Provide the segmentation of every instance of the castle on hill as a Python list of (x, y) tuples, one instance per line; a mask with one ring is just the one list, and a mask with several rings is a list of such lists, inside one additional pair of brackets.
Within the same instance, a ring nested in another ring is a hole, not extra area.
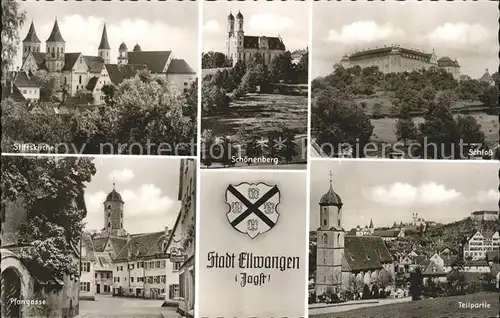
[(414, 49), (405, 48), (398, 45), (380, 47), (355, 52), (350, 55), (345, 54), (339, 63), (345, 68), (356, 66), (363, 68), (377, 66), (382, 73), (393, 73), (410, 72), (414, 70), (425, 69), (432, 67), (437, 67), (443, 69), (452, 74), (454, 79), (460, 80), (460, 66), (457, 60), (453, 60), (445, 55), (438, 59), (434, 51), (429, 53)]
[(285, 52), (286, 48), (285, 45), (280, 37), (258, 36), (253, 36), (245, 35), (244, 30), (244, 18), (240, 11), (235, 18), (231, 12), (227, 18), (227, 32), (225, 41), (226, 47), (226, 52), (225, 52), (227, 59), (231, 61), (233, 65), (237, 63), (238, 60), (248, 61), (255, 53), (261, 54), (264, 65), (269, 65), (273, 58)]
[(14, 74), (12, 80), (13, 84), (12, 93), (20, 93), (27, 101), (37, 101), (40, 97), (39, 88), (30, 78), (33, 74), (38, 75), (42, 74), (55, 75), (57, 88), (64, 91), (68, 96), (75, 96), (78, 91), (85, 90), (92, 94), (92, 104), (99, 104), (104, 102), (104, 95), (101, 91), (103, 86), (111, 84), (118, 85), (125, 79), (133, 77), (139, 69), (148, 69), (154, 77), (162, 79), (180, 91), (188, 89), (190, 85), (196, 78), (196, 73), (184, 59), (175, 59), (172, 51), (142, 51), (140, 45), (136, 44), (132, 51), (128, 51), (127, 45), (122, 42), (118, 49), (118, 60), (113, 64), (110, 56), (111, 50), (108, 40), (106, 25), (103, 26), (101, 39), (96, 51), (97, 55), (93, 56), (85, 55), (80, 52), (66, 52), (66, 42), (63, 37), (56, 19), (51, 32), (46, 42), (45, 52), (41, 52), (41, 42), (37, 35), (33, 21), (28, 32), (22, 43), (22, 65), (19, 74)]

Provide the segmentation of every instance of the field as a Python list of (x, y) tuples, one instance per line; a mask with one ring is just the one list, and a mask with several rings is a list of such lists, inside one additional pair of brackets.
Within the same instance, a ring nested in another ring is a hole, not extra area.
[(240, 99), (231, 102), (229, 111), (221, 115), (202, 118), (202, 131), (210, 128), (215, 136), (220, 136), (225, 134), (230, 136), (236, 134), (242, 125), (248, 133), (252, 133), (266, 138), (267, 132), (279, 130), (281, 124), (293, 130), (298, 134), (303, 134), (307, 133), (307, 96), (300, 96), (273, 94), (249, 94)]
[[(484, 292), (462, 296), (457, 296), (423, 300), (364, 308), (337, 313), (316, 315), (310, 316), (312, 318), (401, 318), (440, 318), (444, 317), (449, 318), (494, 318), (499, 316), (498, 305), (499, 297), (497, 293), (489, 293)], [(459, 302), (463, 302), (480, 303), (485, 302), (490, 305), (490, 309), (468, 309), (459, 307)]]

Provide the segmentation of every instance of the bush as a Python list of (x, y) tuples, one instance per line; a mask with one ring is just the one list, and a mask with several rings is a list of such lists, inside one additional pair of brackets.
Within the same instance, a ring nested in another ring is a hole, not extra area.
[(363, 288), (362, 297), (362, 299), (370, 299), (372, 295), (371, 294), (369, 286), (366, 283)]

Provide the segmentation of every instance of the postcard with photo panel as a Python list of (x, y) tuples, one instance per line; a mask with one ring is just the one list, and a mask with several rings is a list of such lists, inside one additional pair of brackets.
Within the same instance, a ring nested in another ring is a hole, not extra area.
[(310, 5), (304, 2), (234, 1), (218, 1), (203, 3), (202, 93), (201, 110), (201, 168), (222, 168), (233, 167), (240, 168), (305, 170), (307, 165), (308, 87), (308, 59), (309, 19)]
[(2, 156), (2, 184), (1, 281), (2, 285), (1, 316), (6, 318), (29, 317), (116, 317), (193, 317), (195, 277), (194, 273), (196, 213), (196, 163), (195, 159), (130, 157), (106, 157)]
[(10, 36), (2, 60), (2, 152), (8, 153), (113, 154), (196, 156), (197, 120), (198, 18), (198, 4), (194, 2), (133, 2), (111, 1), (106, 2), (50, 1), (7, 1), (2, 18)]
[(499, 159), (499, 115), (498, 2), (491, 1), (469, 2), (446, 1), (424, 2), (377, 1), (363, 2), (313, 2), (311, 110), (311, 155), (318, 157), (332, 157), (418, 159)]
[(235, 170), (216, 171), (201, 170), (200, 191), (199, 266), (198, 271), (199, 297), (197, 301), (199, 317), (306, 317), (306, 261), (307, 241), (306, 172), (277, 172), (263, 171), (257, 174), (251, 171)]
[(499, 262), (499, 166), (493, 162), (429, 161), (416, 162), (384, 160), (368, 162), (350, 159), (346, 161), (313, 160), (311, 164), (309, 259), (309, 317), (401, 317), (494, 317), (498, 314)]

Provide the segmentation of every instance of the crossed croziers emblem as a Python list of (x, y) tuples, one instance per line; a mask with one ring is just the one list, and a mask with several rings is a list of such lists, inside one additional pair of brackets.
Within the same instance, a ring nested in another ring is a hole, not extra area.
[(272, 186), (262, 183), (252, 184), (244, 182), (237, 185), (229, 185), (226, 191), (226, 202), (230, 207), (227, 218), (232, 227), (241, 233), (246, 234), (253, 239), (259, 235), (269, 231), (277, 224), (279, 217), (277, 210), (277, 206), (280, 202), (280, 192), (276, 185)]

